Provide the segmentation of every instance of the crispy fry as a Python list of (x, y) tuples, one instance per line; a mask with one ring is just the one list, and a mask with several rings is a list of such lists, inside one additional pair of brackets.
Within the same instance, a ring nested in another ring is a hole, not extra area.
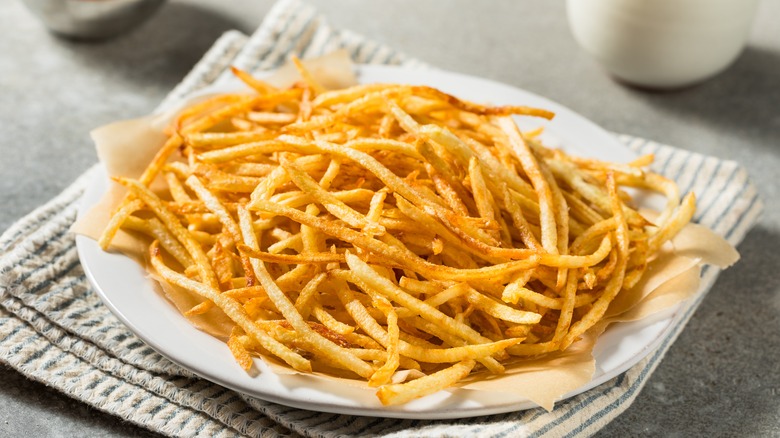
[(390, 302), (385, 299), (378, 299), (373, 302), (386, 315), (387, 321), (387, 333), (388, 337), (387, 358), (384, 364), (369, 378), (369, 386), (380, 386), (389, 383), (393, 374), (400, 364), (399, 345), (399, 340), (400, 332), (398, 324), (398, 316)]
[(142, 201), (136, 199), (125, 203), (114, 213), (98, 241), (99, 246), (104, 250), (108, 250), (109, 244), (125, 221), (136, 211), (142, 208), (144, 204)]
[(384, 405), (391, 405), (402, 404), (417, 398), (437, 392), (442, 389), (449, 387), (469, 374), (476, 364), (474, 360), (469, 359), (457, 363), (450, 367), (427, 376), (401, 384), (394, 384), (382, 386), (377, 392), (377, 396)]
[(244, 335), (243, 331), (239, 326), (235, 326), (232, 330), (231, 334), (227, 342), (228, 347), (236, 360), (245, 371), (249, 371), (253, 365), (253, 361), (249, 352), (244, 345), (240, 338)]
[(253, 76), (249, 73), (242, 70), (234, 66), (230, 66), (231, 70), (233, 74), (241, 80), (260, 94), (264, 94), (272, 92), (277, 91), (276, 87), (273, 86)]

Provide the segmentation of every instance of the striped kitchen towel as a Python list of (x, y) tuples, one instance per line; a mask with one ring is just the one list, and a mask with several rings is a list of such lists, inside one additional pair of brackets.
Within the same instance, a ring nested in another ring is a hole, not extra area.
[[(245, 396), (200, 378), (170, 362), (143, 343), (111, 314), (90, 286), (79, 263), (73, 236), (68, 230), (76, 216), (79, 198), (96, 170), (90, 170), (56, 198), (14, 224), (0, 238), (0, 360), (20, 372), (89, 405), (165, 435), (223, 437), (248, 436), (313, 436), (317, 437), (366, 436), (590, 436), (630, 406), (717, 277), (718, 270), (709, 266), (703, 272), (702, 292), (687, 307), (682, 320), (654, 353), (626, 372), (597, 387), (557, 404), (552, 412), (536, 409), (482, 417), (433, 421), (387, 419), (319, 413), (296, 409)], [(283, 0), (277, 3), (251, 38), (232, 31), (221, 37), (162, 105), (167, 106), (184, 96), (219, 79), (231, 64), (247, 70), (258, 71), (277, 67), (291, 54), (309, 58), (339, 48), (346, 48), (356, 62), (402, 65), (413, 69), (425, 65), (403, 54), (351, 32), (332, 28), (315, 9), (296, 0)], [(696, 192), (700, 207), (695, 220), (713, 229), (736, 246), (759, 217), (762, 205), (744, 169), (736, 163), (689, 152), (622, 134), (619, 139), (638, 153), (654, 153), (657, 158), (655, 170), (677, 180), (682, 190)]]

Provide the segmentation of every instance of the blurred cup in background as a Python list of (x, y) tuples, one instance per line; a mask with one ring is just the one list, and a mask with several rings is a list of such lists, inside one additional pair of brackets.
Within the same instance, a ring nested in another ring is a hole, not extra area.
[(618, 79), (633, 85), (661, 89), (679, 88), (703, 81), (724, 70), (738, 57), (746, 43), (759, 0), (567, 0), (567, 13), (572, 32), (578, 44)]

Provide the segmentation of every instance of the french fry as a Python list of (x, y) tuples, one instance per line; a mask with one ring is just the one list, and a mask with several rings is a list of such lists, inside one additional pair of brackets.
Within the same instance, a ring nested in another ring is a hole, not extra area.
[(382, 386), (377, 392), (377, 396), (383, 404), (388, 405), (402, 404), (417, 398), (432, 394), (452, 385), (469, 374), (476, 364), (474, 360), (469, 359), (457, 363), (448, 368), (427, 376), (401, 384), (394, 384)]
[(277, 88), (253, 76), (249, 73), (242, 70), (234, 66), (230, 66), (231, 70), (234, 75), (260, 94), (265, 94), (277, 91)]

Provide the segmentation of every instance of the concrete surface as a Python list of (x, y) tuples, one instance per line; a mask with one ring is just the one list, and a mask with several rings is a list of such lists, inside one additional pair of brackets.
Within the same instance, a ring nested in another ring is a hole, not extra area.
[[(544, 95), (574, 109), (607, 129), (639, 136), (744, 163), (767, 205), (762, 220), (739, 247), (744, 259), (723, 275), (633, 405), (598, 436), (780, 436), (780, 274), (780, 196), (777, 176), (780, 158), (780, 1), (763, 0), (747, 50), (727, 72), (699, 86), (669, 93), (648, 93), (617, 84), (576, 46), (568, 30), (563, 3), (513, 0), (487, 2), (414, 0), (396, 1), (329, 0), (317, 2), (333, 23), (366, 34), (442, 68), (495, 79)], [(131, 33), (103, 43), (75, 43), (52, 37), (18, 0), (0, 2), (0, 230), (58, 193), (96, 161), (87, 131), (108, 121), (148, 114), (221, 33), (232, 28), (251, 33), (273, 2), (238, 0), (229, 2), (171, 1), (152, 19)], [(156, 436), (149, 432), (82, 405), (11, 370), (0, 369), (0, 436)]]

